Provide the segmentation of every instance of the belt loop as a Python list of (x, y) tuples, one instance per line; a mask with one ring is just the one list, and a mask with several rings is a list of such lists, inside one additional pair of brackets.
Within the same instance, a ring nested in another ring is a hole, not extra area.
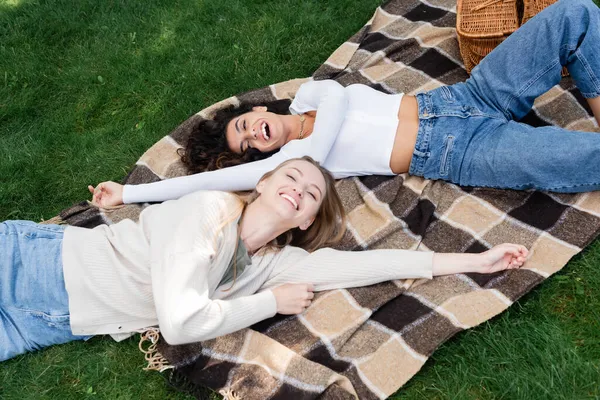
[[(409, 170), (409, 175), (423, 176), (425, 165), (430, 155), (429, 149), (433, 120), (424, 118), (419, 118), (419, 127), (417, 135), (417, 138), (414, 149)], [(417, 97), (418, 107), (421, 115), (422, 103), (421, 101), (426, 101), (426, 94), (420, 94)]]
[(419, 93), (415, 96), (417, 100), (419, 117), (421, 119), (426, 119), (434, 116), (433, 111), (431, 96), (431, 92), (423, 92)]

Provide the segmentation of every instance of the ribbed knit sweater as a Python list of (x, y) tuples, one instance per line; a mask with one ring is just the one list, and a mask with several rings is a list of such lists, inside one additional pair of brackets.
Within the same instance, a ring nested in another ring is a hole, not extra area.
[(347, 252), (324, 248), (311, 253), (290, 245), (277, 253), (273, 251), (252, 257), (252, 262), (237, 279), (232, 289), (226, 291), (231, 285), (218, 286), (233, 254), (237, 238), (237, 218), (221, 227), (238, 202), (234, 195), (223, 192), (200, 191), (178, 199), (147, 207), (141, 214), (138, 221), (127, 220), (111, 225), (102, 225), (92, 229), (70, 227), (66, 229), (63, 244), (63, 265), (73, 333), (77, 335), (110, 334), (114, 336), (158, 325), (166, 341), (171, 344), (181, 344), (209, 339), (241, 329), (276, 314), (277, 306), (275, 297), (270, 289), (285, 283), (312, 283), (317, 291), (368, 285), (387, 280), (406, 278), (432, 278), (432, 253), (397, 250), (375, 250), (359, 252)]

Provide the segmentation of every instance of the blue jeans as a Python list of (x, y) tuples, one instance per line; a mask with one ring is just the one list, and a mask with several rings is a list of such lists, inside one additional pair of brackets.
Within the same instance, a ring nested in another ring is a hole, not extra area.
[(88, 338), (73, 335), (71, 331), (67, 292), (65, 288), (62, 265), (62, 251), (63, 227), (56, 225), (42, 225), (27, 221), (6, 221), (0, 224), (0, 362), (20, 354), (53, 345)]
[(584, 97), (591, 98), (600, 96), (600, 9), (590, 0), (561, 0), (544, 10), (511, 35), (473, 69), (471, 77), (465, 82), (418, 94), (420, 126), (409, 173), (431, 179), (442, 179), (464, 186), (473, 186), (518, 189), (532, 189), (560, 192), (580, 192), (600, 190), (600, 133), (573, 131), (555, 127), (534, 127), (517, 122), (529, 112), (536, 98), (560, 82), (562, 65), (566, 66)]

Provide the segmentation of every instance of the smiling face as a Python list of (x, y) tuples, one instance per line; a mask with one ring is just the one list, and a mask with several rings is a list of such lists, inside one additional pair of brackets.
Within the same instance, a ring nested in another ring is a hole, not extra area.
[(250, 148), (254, 148), (262, 152), (268, 152), (276, 150), (280, 148), (286, 143), (287, 133), (281, 115), (266, 111), (266, 107), (254, 107), (252, 111), (246, 113), (232, 119), (228, 124), (226, 130), (226, 138), (229, 149), (233, 152), (239, 154), (243, 153)]
[(326, 195), (326, 183), (322, 173), (316, 166), (305, 160), (293, 160), (278, 169), (270, 176), (264, 179), (257, 185), (256, 190), (260, 195), (260, 199), (289, 224), (290, 228), (298, 227), (304, 230), (308, 229), (316, 216)]

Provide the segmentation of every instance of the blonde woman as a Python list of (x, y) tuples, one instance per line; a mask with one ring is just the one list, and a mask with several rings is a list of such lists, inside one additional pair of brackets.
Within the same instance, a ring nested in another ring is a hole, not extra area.
[(504, 244), (480, 254), (442, 254), (397, 250), (377, 250), (361, 252), (343, 252), (321, 247), (335, 242), (343, 233), (343, 209), (330, 174), (309, 158), (288, 160), (261, 179), (247, 201), (236, 195), (224, 192), (202, 191), (185, 196), (178, 200), (150, 206), (141, 213), (139, 221), (125, 220), (109, 226), (103, 225), (90, 229), (37, 224), (26, 221), (5, 221), (0, 227), (0, 362), (25, 352), (101, 334), (109, 334), (118, 340), (151, 326), (158, 326), (167, 343), (179, 344), (205, 340), (241, 329), (278, 313), (291, 314), (301, 313), (311, 302), (313, 291), (367, 285), (391, 279), (410, 278), (430, 278), (435, 275), (463, 272), (487, 273), (522, 266), (528, 251), (520, 245)]

